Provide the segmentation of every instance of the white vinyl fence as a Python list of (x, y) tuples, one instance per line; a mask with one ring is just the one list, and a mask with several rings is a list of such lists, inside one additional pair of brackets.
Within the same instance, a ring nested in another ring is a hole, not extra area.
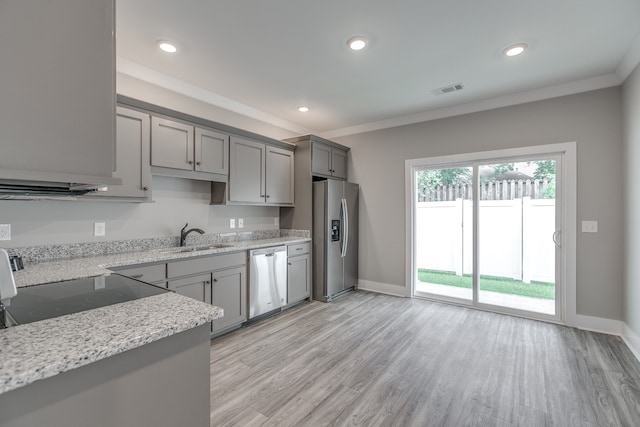
[[(555, 245), (552, 239), (555, 228), (555, 199), (534, 199), (525, 197), (512, 200), (481, 200), (479, 212), (479, 234), (480, 274), (521, 280), (528, 284), (532, 281), (555, 282)], [(427, 202), (418, 202), (416, 216), (416, 260), (418, 269), (438, 270), (454, 272), (459, 275), (472, 273), (472, 235), (472, 200), (457, 199), (453, 201)]]

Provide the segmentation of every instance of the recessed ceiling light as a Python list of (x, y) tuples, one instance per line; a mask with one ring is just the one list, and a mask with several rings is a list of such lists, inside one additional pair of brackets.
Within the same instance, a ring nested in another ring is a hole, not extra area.
[(359, 51), (365, 48), (367, 44), (367, 40), (364, 37), (360, 36), (355, 36), (348, 39), (347, 44), (351, 49), (355, 51)]
[(516, 56), (524, 52), (527, 48), (527, 44), (523, 43), (519, 43), (508, 47), (504, 49), (503, 53), (507, 56)]
[(162, 41), (158, 41), (158, 47), (165, 52), (169, 53), (173, 53), (177, 52), (177, 50), (176, 46), (169, 42), (160, 40)]
[(298, 106), (298, 111), (301, 112), (305, 113), (309, 111), (309, 107), (305, 106), (300, 106), (299, 108)]

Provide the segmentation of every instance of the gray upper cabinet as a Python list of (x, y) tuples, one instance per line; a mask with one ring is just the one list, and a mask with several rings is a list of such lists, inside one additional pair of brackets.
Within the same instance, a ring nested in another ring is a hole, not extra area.
[(151, 165), (176, 169), (189, 170), (194, 170), (194, 127), (182, 123), (156, 117), (152, 117), (152, 138)]
[(0, 6), (0, 54), (2, 60), (0, 86), (0, 138), (2, 142), (2, 154), (0, 158), (0, 179), (7, 179), (105, 185), (117, 183), (112, 177), (115, 142), (115, 19), (113, 0), (97, 0), (33, 1), (1, 1)]
[(347, 152), (339, 148), (332, 147), (318, 142), (313, 142), (312, 147), (312, 155), (311, 153), (312, 163), (311, 168), (312, 174), (322, 176), (337, 178), (346, 180), (347, 176)]
[(229, 135), (214, 130), (194, 126), (190, 124), (153, 116), (151, 126), (151, 160), (152, 170), (154, 174), (215, 181), (226, 181), (229, 170), (228, 164), (229, 152)]
[(195, 127), (195, 170), (201, 172), (205, 172), (228, 175), (229, 169), (228, 163), (229, 161), (229, 135), (211, 130)]
[(292, 205), (294, 194), (294, 155), (293, 151), (270, 146), (256, 141), (236, 137), (232, 137), (230, 143), (229, 203), (246, 204)]
[(116, 197), (123, 200), (142, 201), (149, 201), (151, 197), (150, 141), (150, 116), (145, 113), (117, 106), (116, 115), (116, 152), (113, 176), (122, 180), (122, 185), (108, 185), (108, 190), (95, 193), (97, 197)]
[(294, 201), (294, 152), (274, 147), (266, 146), (266, 202), (270, 204), (287, 205), (293, 205)]
[(229, 200), (233, 202), (263, 204), (265, 203), (265, 154), (266, 148), (265, 144), (232, 136), (230, 143), (230, 163), (229, 186)]
[(333, 177), (345, 180), (347, 179), (347, 152), (343, 150), (335, 148), (331, 148), (331, 169)]

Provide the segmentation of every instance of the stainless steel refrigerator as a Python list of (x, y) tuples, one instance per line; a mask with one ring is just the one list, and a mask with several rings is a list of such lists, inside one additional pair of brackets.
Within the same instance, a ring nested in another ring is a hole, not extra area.
[(356, 287), (358, 280), (358, 199), (359, 185), (339, 180), (329, 179), (325, 181), (315, 181), (313, 185), (313, 299), (327, 302), (343, 293)]

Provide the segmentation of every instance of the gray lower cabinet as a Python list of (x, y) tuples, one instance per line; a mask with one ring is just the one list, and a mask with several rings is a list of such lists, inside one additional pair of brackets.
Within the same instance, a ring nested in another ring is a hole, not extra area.
[(312, 145), (312, 162), (311, 169), (313, 174), (317, 175), (347, 180), (347, 152), (344, 150), (317, 142), (314, 141)]
[[(224, 317), (213, 321), (211, 327), (212, 334), (217, 334), (241, 325), (247, 320), (248, 307), (247, 294), (246, 251), (213, 255), (194, 257), (166, 263), (145, 264), (111, 268), (117, 273), (161, 286), (166, 284), (167, 288), (181, 295), (221, 307), (224, 311)], [(307, 294), (309, 288), (307, 283)]]
[(211, 304), (211, 274), (205, 274), (182, 279), (168, 281), (168, 289), (172, 290), (181, 295), (189, 297), (206, 303)]
[(212, 324), (212, 334), (240, 324), (247, 320), (247, 294), (246, 267), (239, 267), (226, 270), (216, 271), (212, 273), (212, 304), (224, 309), (224, 317), (213, 321)]
[(167, 267), (168, 288), (180, 294), (221, 307), (224, 311), (224, 317), (212, 322), (212, 334), (231, 329), (244, 323), (247, 319), (246, 251), (233, 253), (196, 257), (180, 261), (168, 262)]
[(294, 202), (294, 152), (255, 141), (232, 136), (230, 143), (229, 203), (241, 204), (291, 206)]
[(287, 288), (287, 304), (295, 303), (304, 300), (310, 296), (312, 268), (310, 250), (310, 243), (302, 243), (304, 244), (290, 245), (288, 249)]
[(155, 264), (142, 264), (110, 268), (114, 271), (119, 274), (135, 279), (160, 286), (165, 287), (166, 283), (166, 263), (157, 263)]
[(117, 107), (116, 114), (116, 147), (113, 176), (122, 180), (122, 185), (108, 186), (106, 191), (100, 191), (86, 197), (115, 198), (120, 200), (139, 201), (151, 201), (151, 195), (150, 140), (150, 116), (145, 113), (122, 107)]

